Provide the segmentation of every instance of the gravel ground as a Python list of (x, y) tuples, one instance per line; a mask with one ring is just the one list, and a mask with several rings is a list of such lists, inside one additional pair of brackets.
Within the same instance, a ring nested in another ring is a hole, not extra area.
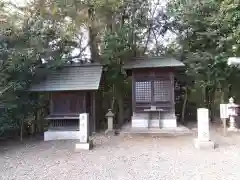
[(240, 134), (234, 134), (224, 138), (219, 135), (214, 135), (213, 139), (220, 145), (214, 150), (198, 150), (193, 147), (193, 137), (189, 136), (179, 137), (163, 137), (161, 138), (145, 136), (121, 136), (107, 137), (99, 134), (94, 141), (95, 147), (92, 151), (74, 152), (74, 146), (76, 141), (54, 141), (48, 142), (38, 141), (30, 142), (20, 145), (14, 145), (1, 147), (0, 154), (0, 180), (81, 180), (176, 180), (232, 180), (240, 180)]

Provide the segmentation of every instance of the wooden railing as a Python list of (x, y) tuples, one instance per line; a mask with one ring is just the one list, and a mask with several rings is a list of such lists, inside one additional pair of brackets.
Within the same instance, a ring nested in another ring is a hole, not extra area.
[(54, 116), (50, 116), (46, 118), (49, 122), (49, 130), (71, 130), (75, 131), (79, 130), (79, 118), (75, 116), (69, 117), (71, 116), (65, 116), (59, 117), (61, 116), (56, 117), (58, 116), (52, 117)]

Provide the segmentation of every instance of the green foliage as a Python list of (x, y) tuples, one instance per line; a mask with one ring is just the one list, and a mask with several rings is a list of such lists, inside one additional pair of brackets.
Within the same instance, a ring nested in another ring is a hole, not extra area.
[[(239, 40), (240, 36), (239, 25), (239, 4), (232, 0), (189, 1), (175, 0), (170, 1), (168, 8), (168, 14), (161, 9), (161, 0), (151, 1), (146, 0), (132, 1), (111, 0), (107, 1), (99, 0), (66, 1), (60, 0), (33, 0), (24, 8), (13, 7), (17, 10), (9, 14), (4, 3), (0, 16), (4, 20), (1, 26), (0, 49), (0, 90), (1, 94), (0, 99), (6, 108), (0, 120), (0, 127), (18, 127), (27, 116), (31, 115), (43, 104), (38, 95), (27, 92), (30, 83), (36, 83), (47, 74), (49, 69), (56, 68), (67, 60), (71, 61), (75, 58), (82, 59), (85, 49), (90, 50), (92, 61), (99, 61), (104, 63), (104, 74), (105, 90), (104, 95), (108, 96), (108, 108), (114, 106), (117, 114), (122, 114), (123, 98), (130, 95), (131, 84), (123, 68), (124, 63), (131, 60), (135, 56), (170, 54), (175, 57), (177, 56), (185, 62), (186, 66), (185, 76), (180, 77), (187, 85), (186, 92), (191, 90), (194, 101), (198, 101), (200, 106), (204, 106), (213, 99), (212, 92), (224, 92), (225, 96), (236, 91), (237, 87), (235, 82), (237, 78), (238, 70), (227, 66), (226, 61), (229, 56), (235, 56), (240, 54)], [(168, 48), (162, 43), (164, 35), (169, 31), (177, 33), (177, 42), (172, 44)], [(80, 53), (73, 57), (70, 51), (76, 47), (80, 49)], [(42, 64), (43, 59), (49, 63)]]
[[(14, 24), (15, 19), (8, 18), (8, 26), (5, 25), (1, 27), (0, 52), (0, 101), (3, 108), (0, 118), (0, 133), (2, 133), (10, 128), (18, 128), (23, 125), (25, 119), (29, 116), (34, 114), (41, 105), (41, 102), (37, 94), (33, 94), (28, 91), (29, 86), (31, 83), (35, 83), (45, 76), (48, 71), (42, 71), (45, 69), (49, 69), (53, 67), (57, 67), (63, 63), (63, 57), (68, 55), (70, 50), (72, 49), (72, 42), (65, 32), (65, 29), (59, 27), (58, 24), (53, 21), (46, 22), (41, 16), (32, 16), (30, 17), (26, 15), (22, 17), (20, 24)], [(42, 60), (49, 61), (45, 66), (42, 62)]]
[[(192, 90), (191, 99), (197, 102), (199, 106), (206, 106), (211, 109), (214, 106), (219, 106), (220, 101), (226, 101), (229, 96), (232, 96), (234, 91), (233, 86), (236, 88), (237, 80), (240, 74), (238, 69), (227, 66), (227, 59), (230, 57), (239, 55), (239, 27), (240, 17), (239, 10), (240, 6), (239, 2), (229, 0), (191, 1), (172, 0), (168, 7), (168, 13), (173, 19), (172, 25), (177, 35), (177, 41), (180, 46), (178, 50), (181, 54), (182, 59), (186, 65), (186, 71), (187, 79), (191, 79), (194, 80), (194, 84), (190, 83), (188, 88)], [(216, 95), (220, 93), (220, 97)]]
[(105, 69), (107, 73), (107, 82), (110, 86), (111, 88), (115, 87), (116, 93), (122, 93), (126, 90), (124, 90), (124, 85), (126, 77), (125, 71), (123, 69), (124, 62), (132, 58), (132, 42), (130, 42), (131, 30), (128, 26), (124, 26), (123, 27), (114, 32), (107, 32), (104, 39), (104, 50), (102, 56), (104, 64), (106, 64)]

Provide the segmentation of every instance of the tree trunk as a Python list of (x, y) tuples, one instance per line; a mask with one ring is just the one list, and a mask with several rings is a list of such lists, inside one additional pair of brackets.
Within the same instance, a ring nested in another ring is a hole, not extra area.
[(225, 104), (224, 103), (225, 101), (225, 93), (223, 89), (221, 89), (221, 103)]
[(24, 124), (24, 118), (21, 119), (20, 132), (20, 139), (22, 142), (23, 138)]
[(36, 126), (35, 130), (36, 128), (36, 133), (39, 133), (43, 131), (43, 127), (44, 125), (42, 121), (41, 113), (43, 110), (42, 106), (41, 108), (37, 110), (36, 115)]
[(95, 22), (94, 7), (92, 7), (90, 6), (88, 10), (89, 25), (88, 30), (89, 28), (89, 42), (91, 57), (91, 61), (96, 62), (100, 61), (99, 57), (98, 44), (96, 40), (97, 40), (97, 34), (95, 26)]
[(184, 124), (185, 122), (185, 116), (186, 106), (188, 98), (188, 89), (186, 86), (185, 93), (184, 100), (182, 108), (181, 117), (181, 123)]
[(123, 124), (124, 120), (124, 102), (122, 96), (118, 96), (117, 98), (118, 106), (118, 124), (117, 122), (118, 125), (119, 130)]
[(206, 88), (204, 85), (202, 88), (202, 103), (201, 104), (202, 108), (206, 108)]
[(209, 93), (208, 92), (209, 98), (209, 102), (208, 100), (209, 105), (210, 119), (213, 123), (215, 115), (215, 105), (214, 101), (215, 97), (216, 87), (212, 87)]
[(96, 36), (96, 35), (94, 31), (96, 31), (92, 28), (94, 27), (89, 27), (89, 43), (91, 55), (91, 60), (94, 62), (98, 62), (100, 61), (99, 57), (99, 53), (97, 44), (96, 39), (97, 41)]
[(137, 10), (136, 4), (136, 0), (132, 0), (132, 17), (131, 22), (132, 20), (131, 24), (132, 28), (131, 26), (132, 30), (131, 40), (130, 43), (131, 41), (133, 46), (132, 48), (134, 58), (137, 54), (136, 43), (136, 38), (135, 29), (136, 19), (135, 15)]

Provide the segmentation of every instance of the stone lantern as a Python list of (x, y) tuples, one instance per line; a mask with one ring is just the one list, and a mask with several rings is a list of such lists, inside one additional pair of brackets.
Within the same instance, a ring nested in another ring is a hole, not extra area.
[(114, 115), (111, 109), (108, 109), (108, 113), (104, 116), (107, 118), (108, 125), (108, 129), (104, 132), (106, 133), (110, 133), (108, 132), (113, 133), (114, 129), (113, 131), (113, 121)]
[(235, 120), (236, 117), (238, 113), (237, 112), (239, 105), (238, 105), (234, 103), (234, 99), (232, 97), (229, 99), (228, 108), (229, 124), (228, 132), (229, 131), (237, 131)]

